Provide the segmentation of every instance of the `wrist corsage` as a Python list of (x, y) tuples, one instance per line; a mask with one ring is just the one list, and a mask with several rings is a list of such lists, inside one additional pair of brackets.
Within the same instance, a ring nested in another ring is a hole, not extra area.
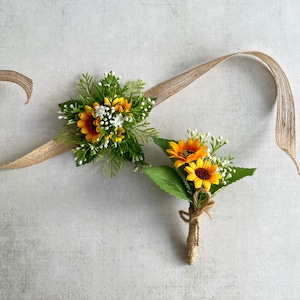
[(135, 170), (147, 166), (142, 146), (149, 141), (149, 137), (157, 135), (157, 131), (153, 128), (148, 127), (149, 123), (146, 120), (155, 102), (155, 98), (145, 97), (143, 91), (145, 83), (140, 80), (128, 82), (123, 85), (119, 83), (120, 77), (115, 76), (114, 72), (105, 73), (103, 80), (97, 82), (88, 74), (83, 75), (79, 84), (78, 99), (72, 99), (66, 102), (60, 104), (59, 119), (65, 119), (64, 129), (58, 137), (59, 142), (74, 144), (72, 151), (75, 155), (76, 166), (83, 165), (95, 160), (105, 160), (104, 169), (114, 176), (121, 167), (124, 161), (130, 161), (135, 163)]

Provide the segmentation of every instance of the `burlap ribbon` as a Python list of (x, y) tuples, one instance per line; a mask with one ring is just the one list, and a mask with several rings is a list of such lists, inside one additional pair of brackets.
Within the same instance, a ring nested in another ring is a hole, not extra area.
[(33, 84), (31, 79), (17, 72), (8, 70), (0, 70), (0, 81), (6, 81), (15, 83), (22, 87), (26, 93), (27, 97), (27, 101), (25, 103), (26, 105), (29, 101), (32, 93), (33, 88)]
[[(156, 106), (179, 91), (216, 66), (231, 57), (238, 55), (251, 55), (260, 59), (267, 65), (275, 81), (277, 89), (277, 94), (276, 139), (277, 145), (288, 154), (295, 164), (298, 172), (300, 175), (300, 169), (296, 160), (296, 141), (295, 118), (295, 111), (293, 98), (290, 86), (287, 78), (283, 70), (274, 59), (264, 53), (251, 51), (230, 54), (216, 59), (201, 65), (173, 78), (152, 88), (144, 94), (148, 97), (157, 98), (155, 106)], [(61, 145), (52, 140), (36, 149), (30, 153), (12, 162), (0, 166), (3, 169), (13, 169), (27, 167), (41, 162), (70, 150), (75, 145)], [(9, 81), (14, 82), (21, 86), (26, 92), (28, 99), (26, 103), (28, 102), (32, 92), (32, 83), (30, 79), (19, 73), (12, 71), (0, 71), (0, 81)]]

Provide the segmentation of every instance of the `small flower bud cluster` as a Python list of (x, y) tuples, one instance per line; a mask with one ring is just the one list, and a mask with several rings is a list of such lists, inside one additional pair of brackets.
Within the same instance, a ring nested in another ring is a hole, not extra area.
[(218, 149), (227, 144), (228, 144), (228, 140), (223, 140), (223, 137), (221, 136), (217, 138), (215, 136), (211, 136), (211, 135), (209, 132), (204, 134), (200, 134), (197, 129), (192, 129), (194, 130), (189, 129), (188, 131), (187, 129), (187, 137), (194, 140), (197, 139), (199, 140), (201, 145), (203, 145), (207, 143), (208, 142), (208, 138), (210, 137), (210, 141), (209, 142), (212, 149), (211, 150), (212, 153), (216, 152)]
[(137, 162), (145, 160), (143, 159), (145, 158), (141, 155), (137, 155), (139, 156), (133, 156), (132, 158), (132, 162)]
[(207, 140), (210, 135), (210, 133), (209, 132), (204, 134), (199, 134), (197, 129), (190, 130), (192, 129), (188, 129), (187, 132), (187, 138), (194, 140), (198, 139), (199, 140), (201, 145), (203, 145), (207, 143)]
[(215, 136), (211, 136), (210, 144), (212, 149), (211, 153), (214, 153), (223, 146), (229, 143), (228, 140), (223, 140), (223, 137), (221, 136), (217, 138)]
[(220, 183), (224, 185), (228, 184), (227, 183), (227, 179), (228, 181), (236, 171), (232, 165), (233, 161), (233, 157), (229, 156), (227, 159), (226, 157), (222, 158), (223, 157), (218, 158), (214, 156), (211, 156), (211, 154), (207, 154), (209, 159), (212, 164), (216, 164), (218, 166), (217, 171), (222, 177), (220, 180)]
[(63, 109), (57, 112), (59, 113), (58, 119), (62, 120), (60, 119), (68, 120), (67, 123), (67, 125), (75, 124), (76, 122), (73, 116), (76, 114), (80, 113), (81, 109), (80, 105), (79, 105), (76, 103), (72, 103), (68, 104), (64, 104)]
[(149, 114), (152, 109), (152, 108), (155, 103), (155, 101), (150, 98), (145, 98), (141, 103), (140, 107), (141, 113), (142, 118), (140, 119), (144, 120)]

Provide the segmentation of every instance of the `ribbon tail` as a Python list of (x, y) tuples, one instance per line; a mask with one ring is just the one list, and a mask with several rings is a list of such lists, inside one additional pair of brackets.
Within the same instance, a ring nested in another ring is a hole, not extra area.
[(297, 162), (296, 157), (296, 139), (295, 116), (295, 108), (294, 104), (293, 97), (290, 85), (286, 75), (282, 69), (274, 59), (267, 55), (263, 53), (259, 52), (244, 52), (242, 53), (253, 55), (259, 58), (266, 63), (269, 68), (272, 75), (276, 84), (277, 90), (277, 105), (276, 130), (275, 134), (278, 147), (287, 153), (290, 157), (294, 163), (297, 169), (299, 176), (300, 174), (300, 168)]
[(24, 156), (16, 160), (4, 165), (0, 166), (0, 169), (16, 169), (28, 167), (44, 161), (64, 153), (72, 149), (77, 145), (71, 144), (65, 144), (59, 143), (54, 140), (51, 140), (48, 142)]

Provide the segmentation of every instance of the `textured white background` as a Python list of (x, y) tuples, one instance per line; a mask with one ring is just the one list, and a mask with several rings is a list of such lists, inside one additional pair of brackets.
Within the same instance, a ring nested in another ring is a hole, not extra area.
[[(143, 175), (132, 173), (132, 165), (126, 165), (112, 181), (97, 164), (76, 168), (71, 152), (24, 170), (0, 171), (0, 299), (9, 300), (68, 299), (72, 300), (115, 299), (281, 299), (293, 300), (300, 299), (300, 195), (299, 177), (293, 164), (285, 154), (277, 148), (274, 137), (276, 89), (272, 78), (263, 64), (250, 57), (236, 57), (224, 63), (170, 99), (153, 110), (150, 120), (163, 136), (177, 139), (185, 137), (187, 127), (226, 137), (230, 142), (226, 150), (233, 154), (237, 165), (258, 168), (255, 175), (227, 188), (216, 197), (217, 205), (212, 211), (213, 221), (204, 216), (201, 231), (201, 245), (198, 252), (198, 260), (191, 266), (185, 265), (184, 256), (187, 226), (178, 216), (178, 209), (187, 209), (187, 203), (169, 196), (161, 191)], [(55, 137), (62, 124), (57, 119), (57, 104), (75, 95), (76, 84), (81, 74), (87, 72), (99, 79), (105, 71), (113, 70), (125, 79), (145, 79), (148, 88), (202, 63), (228, 53), (245, 50), (257, 50), (267, 53), (279, 62), (287, 74), (295, 97), (296, 115), (300, 119), (300, 3), (294, 0), (213, 1), (195, 0), (96, 1), (0, 0), (0, 69), (12, 69), (25, 74), (34, 80), (34, 91), (31, 103), (25, 106), (25, 94), (17, 85), (0, 82), (0, 163), (8, 162), (26, 153)], [(167, 162), (158, 149), (150, 143), (146, 148), (148, 160), (154, 165)]]

